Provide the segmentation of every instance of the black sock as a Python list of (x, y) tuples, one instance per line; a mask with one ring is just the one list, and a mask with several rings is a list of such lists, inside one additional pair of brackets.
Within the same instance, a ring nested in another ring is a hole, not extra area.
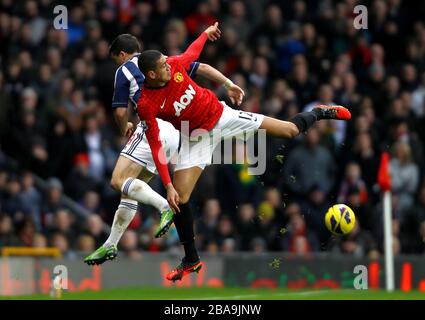
[(322, 120), (323, 118), (323, 114), (322, 109), (318, 108), (315, 108), (311, 110), (311, 114), (312, 112), (317, 118), (317, 120)]
[(174, 214), (174, 223), (176, 227), (179, 237), (181, 243), (184, 247), (185, 255), (185, 262), (195, 262), (199, 260), (199, 257), (195, 246), (194, 237), (194, 221), (192, 213), (190, 204), (186, 203), (179, 206), (181, 212)]
[(317, 110), (314, 110), (309, 112), (304, 112), (296, 114), (290, 121), (296, 125), (300, 132), (301, 133), (305, 132), (318, 120), (320, 120), (320, 110), (318, 113)]

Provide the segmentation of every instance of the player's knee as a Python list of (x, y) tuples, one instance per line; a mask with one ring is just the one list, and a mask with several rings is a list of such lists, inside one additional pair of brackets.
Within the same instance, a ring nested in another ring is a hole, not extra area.
[(188, 203), (190, 198), (190, 194), (181, 194), (180, 197), (180, 204), (184, 204)]
[(292, 123), (292, 126), (289, 127), (288, 134), (290, 138), (294, 138), (299, 135), (300, 132), (299, 131), (298, 127), (296, 125)]
[(117, 191), (121, 191), (121, 187), (123, 182), (123, 179), (118, 175), (114, 175), (113, 173), (111, 180), (110, 179), (110, 184), (113, 189)]

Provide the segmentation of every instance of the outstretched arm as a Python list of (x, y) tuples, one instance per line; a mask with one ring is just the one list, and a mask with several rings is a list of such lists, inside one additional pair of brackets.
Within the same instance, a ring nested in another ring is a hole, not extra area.
[(221, 37), (221, 32), (218, 26), (218, 21), (212, 26), (208, 27), (186, 50), (183, 54), (175, 57), (177, 59), (187, 68), (189, 67), (190, 63), (198, 59), (200, 55), (207, 40), (214, 41)]
[(239, 106), (242, 102), (245, 93), (240, 87), (236, 85), (229, 79), (225, 76), (218, 70), (211, 66), (207, 64), (200, 63), (196, 74), (202, 76), (212, 81), (222, 85), (227, 89), (229, 97), (233, 103)]

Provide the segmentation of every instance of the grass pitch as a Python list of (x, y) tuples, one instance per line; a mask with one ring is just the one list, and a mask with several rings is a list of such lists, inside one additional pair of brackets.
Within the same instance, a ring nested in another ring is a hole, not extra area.
[(210, 288), (206, 287), (194, 288), (179, 288), (137, 287), (135, 288), (122, 288), (103, 290), (95, 292), (89, 291), (71, 293), (64, 291), (60, 298), (52, 298), (48, 295), (44, 294), (39, 294), (27, 296), (11, 297), (0, 297), (0, 299), (39, 300), (61, 299), (66, 300), (425, 300), (425, 292), (412, 291), (408, 292), (397, 291), (390, 293), (380, 290), (305, 290), (299, 291), (283, 289), (267, 289), (237, 288)]

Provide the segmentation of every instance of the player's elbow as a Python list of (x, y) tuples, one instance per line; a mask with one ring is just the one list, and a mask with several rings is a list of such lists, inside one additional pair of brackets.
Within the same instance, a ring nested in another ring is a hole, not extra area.
[(203, 63), (200, 63), (197, 70), (197, 74), (203, 76), (201, 75), (205, 75), (205, 73), (208, 69), (208, 65)]
[(120, 120), (128, 118), (127, 117), (127, 109), (125, 108), (115, 108), (113, 113), (116, 120)]
[(196, 72), (196, 74), (202, 77), (212, 80), (214, 78), (210, 78), (213, 76), (215, 69), (209, 65), (204, 63), (200, 63), (198, 68)]

